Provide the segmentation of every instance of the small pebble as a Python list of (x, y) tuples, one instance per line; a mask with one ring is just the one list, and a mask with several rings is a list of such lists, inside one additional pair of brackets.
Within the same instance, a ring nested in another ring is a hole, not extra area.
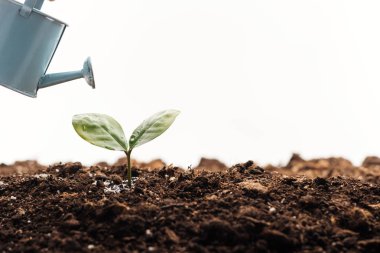
[(50, 175), (43, 173), (42, 174), (38, 174), (33, 177), (37, 178), (46, 178)]
[(95, 247), (93, 244), (89, 244), (87, 248), (90, 250), (94, 249)]
[(157, 249), (155, 247), (151, 246), (149, 248), (148, 246), (148, 251), (151, 252), (155, 251)]
[(152, 236), (152, 233), (150, 229), (147, 229), (145, 232), (146, 236)]
[(276, 208), (272, 207), (269, 209), (269, 213), (273, 213), (276, 212)]
[(17, 198), (13, 196), (11, 196), (10, 199), (12, 200), (16, 200)]
[(25, 213), (26, 213), (24, 209), (20, 208), (18, 208), (18, 211), (19, 215), (25, 215)]

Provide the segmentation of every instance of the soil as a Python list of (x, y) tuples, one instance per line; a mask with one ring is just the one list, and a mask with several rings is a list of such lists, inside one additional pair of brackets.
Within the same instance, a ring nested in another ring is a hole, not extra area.
[(135, 179), (133, 188), (129, 190), (122, 178), (125, 160), (121, 159), (113, 165), (102, 163), (89, 167), (76, 163), (57, 164), (46, 167), (34, 161), (18, 162), (12, 165), (0, 164), (0, 252), (206, 252), (380, 252), (380, 158), (368, 157), (361, 166), (355, 166), (343, 158), (316, 159), (307, 161), (295, 154), (286, 166), (269, 166), (261, 167), (251, 161), (229, 167), (216, 160), (202, 159), (199, 165), (192, 169), (182, 169), (156, 160), (149, 163), (134, 163), (133, 175)]

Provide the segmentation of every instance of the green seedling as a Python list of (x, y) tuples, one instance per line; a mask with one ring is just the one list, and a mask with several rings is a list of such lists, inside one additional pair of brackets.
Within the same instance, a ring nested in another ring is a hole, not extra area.
[(158, 137), (170, 127), (180, 112), (176, 110), (165, 110), (167, 111), (158, 112), (142, 122), (133, 132), (128, 141), (126, 138), (124, 132), (120, 124), (116, 120), (109, 116), (104, 114), (98, 114), (94, 113), (74, 115), (72, 119), (72, 123), (75, 130), (79, 136), (88, 142), (94, 145), (111, 150), (123, 151), (127, 157), (127, 166), (125, 171), (128, 181), (128, 186), (131, 187), (131, 154), (133, 149), (146, 143)]

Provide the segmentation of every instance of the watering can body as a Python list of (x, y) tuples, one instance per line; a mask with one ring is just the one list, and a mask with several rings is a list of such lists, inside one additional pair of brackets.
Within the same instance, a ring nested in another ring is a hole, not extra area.
[(63, 22), (43, 13), (37, 9), (42, 6), (43, 0), (27, 0), (24, 4), (11, 0), (0, 0), (0, 84), (10, 89), (31, 97), (36, 97), (38, 89), (75, 79), (84, 77), (94, 89), (94, 80), (90, 60), (86, 61), (83, 69), (79, 71), (74, 71), (56, 74), (45, 75), (67, 25)]

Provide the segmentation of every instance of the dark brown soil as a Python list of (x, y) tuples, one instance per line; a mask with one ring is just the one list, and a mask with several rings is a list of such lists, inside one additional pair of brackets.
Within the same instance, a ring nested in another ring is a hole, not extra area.
[(346, 160), (340, 158), (320, 159), (306, 161), (295, 154), (286, 167), (267, 166), (263, 168), (250, 161), (228, 168), (220, 161), (204, 159), (195, 169), (185, 170), (164, 164), (159, 160), (146, 164), (134, 163), (133, 175), (137, 177), (132, 191), (123, 185), (122, 170), (126, 160), (122, 159), (112, 166), (102, 163), (86, 168), (79, 163), (59, 164), (45, 167), (31, 161), (8, 165), (0, 164), (0, 246), (0, 252), (200, 252), (380, 252), (380, 158), (368, 157), (362, 166), (356, 167)]

